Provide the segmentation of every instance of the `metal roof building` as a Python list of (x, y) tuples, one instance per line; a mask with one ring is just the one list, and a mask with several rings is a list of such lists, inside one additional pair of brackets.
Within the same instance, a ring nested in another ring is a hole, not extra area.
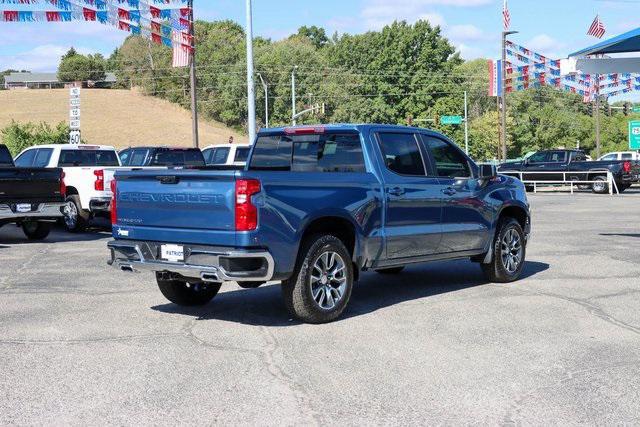
[[(15, 72), (4, 77), (4, 89), (40, 89), (45, 88), (49, 89), (54, 88), (61, 88), (65, 85), (59, 81), (56, 73), (47, 73)], [(114, 84), (117, 80), (115, 73), (106, 73), (106, 76), (104, 80), (96, 83), (100, 83), (100, 86), (104, 86), (108, 87)]]

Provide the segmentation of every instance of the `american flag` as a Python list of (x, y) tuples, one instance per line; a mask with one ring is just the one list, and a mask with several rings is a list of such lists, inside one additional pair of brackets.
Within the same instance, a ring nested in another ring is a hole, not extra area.
[(190, 38), (185, 32), (173, 32), (173, 67), (186, 67), (190, 65), (191, 53), (191, 45)]
[(507, 31), (509, 30), (511, 22), (511, 17), (507, 2), (507, 0), (504, 0), (503, 7), (503, 22), (504, 30)]
[(599, 17), (599, 15), (597, 15), (590, 27), (589, 30), (587, 34), (595, 37), (600, 39), (601, 38), (605, 35), (606, 31), (605, 25), (602, 22)]

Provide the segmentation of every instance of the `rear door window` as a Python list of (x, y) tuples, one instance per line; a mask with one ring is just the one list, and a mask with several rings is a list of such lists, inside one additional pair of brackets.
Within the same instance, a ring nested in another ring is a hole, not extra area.
[(547, 162), (552, 163), (565, 163), (566, 161), (566, 157), (567, 153), (563, 151), (553, 151), (549, 153), (549, 156)]
[(631, 153), (622, 153), (621, 159), (624, 160), (633, 160), (633, 154)]
[(48, 166), (50, 160), (54, 149), (46, 148), (37, 149), (37, 153), (33, 165), (34, 167), (43, 168)]
[(226, 164), (230, 151), (230, 147), (222, 147), (220, 148), (214, 148), (211, 153), (209, 163), (213, 165), (222, 165)]
[(36, 149), (31, 149), (22, 153), (15, 161), (15, 166), (18, 167), (25, 168), (32, 167), (37, 151)]
[(385, 160), (385, 164), (388, 169), (400, 175), (421, 176), (426, 176), (425, 164), (415, 135), (411, 133), (383, 133), (378, 134), (381, 149)]
[(237, 148), (234, 161), (237, 162), (246, 162), (248, 158), (250, 150), (250, 147), (245, 147), (241, 148)]

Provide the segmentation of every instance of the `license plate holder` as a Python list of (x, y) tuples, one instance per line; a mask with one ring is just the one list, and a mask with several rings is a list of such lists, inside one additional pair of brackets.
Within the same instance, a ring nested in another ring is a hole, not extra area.
[(172, 262), (184, 262), (184, 246), (178, 245), (167, 245), (160, 245), (160, 258), (167, 261)]
[(26, 203), (16, 204), (16, 212), (19, 213), (27, 213), (32, 212), (32, 205)]

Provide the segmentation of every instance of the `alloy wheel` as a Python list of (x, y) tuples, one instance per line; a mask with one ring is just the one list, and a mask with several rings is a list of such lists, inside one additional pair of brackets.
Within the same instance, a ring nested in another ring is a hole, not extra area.
[(317, 305), (324, 310), (332, 310), (339, 304), (343, 297), (347, 287), (346, 263), (338, 253), (332, 251), (328, 251), (321, 254), (316, 260), (312, 269), (310, 281), (312, 296)]

